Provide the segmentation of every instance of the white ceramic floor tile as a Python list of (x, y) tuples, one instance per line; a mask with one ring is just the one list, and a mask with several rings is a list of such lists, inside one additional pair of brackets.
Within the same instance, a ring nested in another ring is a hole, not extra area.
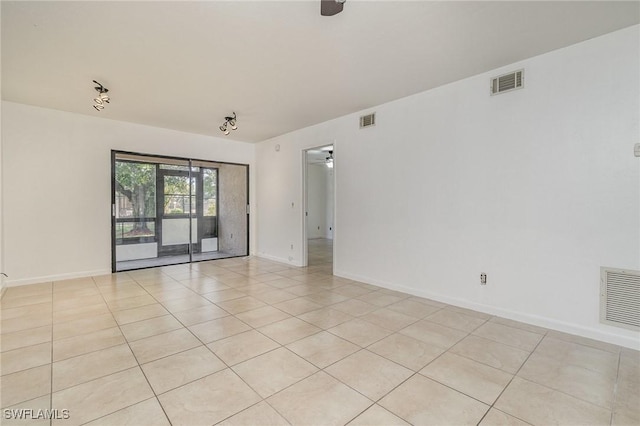
[(287, 420), (294, 425), (344, 425), (374, 403), (370, 400), (323, 372), (319, 372), (282, 391), (269, 398), (267, 402), (273, 407)]
[(403, 383), (381, 400), (378, 404), (411, 424), (430, 425), (477, 425), (489, 408), (489, 406), (418, 374)]
[(190, 382), (196, 380), (224, 369), (227, 366), (207, 348), (202, 345), (193, 349), (188, 350), (147, 363), (141, 366), (148, 380), (156, 394), (161, 394)]
[(173, 426), (212, 425), (238, 413), (262, 400), (259, 396), (231, 370), (227, 369), (190, 383), (159, 396), (160, 401)]
[(611, 417), (611, 411), (597, 406), (544, 386), (516, 377), (507, 388), (495, 404), (495, 408), (506, 413), (532, 424), (564, 424), (587, 425), (602, 425), (609, 424)]
[(378, 400), (394, 388), (411, 376), (414, 372), (382, 357), (366, 350), (362, 350), (326, 368), (325, 371), (331, 375), (364, 395), (374, 401)]
[(283, 389), (309, 376), (319, 370), (315, 366), (296, 355), (286, 348), (280, 348), (233, 366), (233, 370), (262, 397), (266, 398)]

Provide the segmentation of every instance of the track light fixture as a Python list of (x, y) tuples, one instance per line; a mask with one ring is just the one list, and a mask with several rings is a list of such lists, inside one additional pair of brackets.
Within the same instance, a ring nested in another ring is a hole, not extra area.
[(219, 128), (225, 135), (229, 135), (231, 129), (232, 130), (237, 130), (237, 125), (236, 123), (237, 117), (235, 112), (233, 112), (233, 117), (229, 116), (225, 117), (225, 122)]
[(98, 111), (104, 110), (105, 104), (110, 103), (110, 97), (106, 94), (109, 90), (100, 83), (93, 79), (93, 83), (99, 85), (93, 88), (98, 92), (98, 96), (93, 99), (94, 103), (93, 107)]

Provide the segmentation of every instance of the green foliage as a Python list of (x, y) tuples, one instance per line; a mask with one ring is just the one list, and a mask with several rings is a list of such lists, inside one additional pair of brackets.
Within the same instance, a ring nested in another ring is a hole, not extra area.
[(204, 213), (205, 216), (216, 216), (217, 212), (217, 170), (213, 169), (202, 169), (203, 177), (203, 182), (204, 204), (206, 210)]
[(215, 198), (217, 191), (217, 175), (216, 170), (212, 169), (202, 169), (203, 177), (203, 186), (204, 198), (207, 199)]
[[(164, 177), (164, 210), (165, 214), (179, 214), (188, 213), (189, 207), (189, 179), (185, 176), (176, 176), (168, 175)], [(195, 194), (196, 189), (195, 178), (192, 178), (192, 192)]]
[[(188, 178), (185, 176), (176, 176), (168, 175), (164, 177), (164, 193), (174, 195), (189, 195)], [(194, 183), (193, 188), (195, 192), (195, 181)]]
[(156, 173), (156, 167), (152, 164), (119, 161), (118, 161), (116, 163), (116, 180), (126, 188), (130, 189), (138, 185), (146, 186), (151, 185), (155, 185)]
[(156, 166), (152, 164), (121, 161), (116, 161), (116, 189), (130, 201), (133, 207), (133, 217), (155, 217), (155, 197), (156, 175)]

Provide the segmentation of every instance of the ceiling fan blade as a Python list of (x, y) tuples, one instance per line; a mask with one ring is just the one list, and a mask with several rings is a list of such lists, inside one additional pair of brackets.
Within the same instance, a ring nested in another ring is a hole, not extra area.
[(343, 10), (344, 4), (338, 2), (334, 0), (321, 0), (321, 16), (331, 16), (335, 15)]

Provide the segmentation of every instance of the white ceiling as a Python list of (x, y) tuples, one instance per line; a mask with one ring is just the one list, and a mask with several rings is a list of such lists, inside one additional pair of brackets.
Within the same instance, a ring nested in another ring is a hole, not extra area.
[[(424, 1), (347, 1), (343, 12), (333, 17), (320, 17), (320, 0), (308, 1), (216, 1), (180, 2), (152, 1), (132, 2), (2, 1), (2, 98), (10, 101), (191, 132), (224, 137), (218, 129), (226, 115), (237, 111), (239, 129), (226, 137), (236, 140), (255, 142), (419, 92), (638, 23), (640, 14), (639, 1), (498, 2)], [(94, 78), (109, 88), (112, 101), (103, 112), (92, 109)]]

